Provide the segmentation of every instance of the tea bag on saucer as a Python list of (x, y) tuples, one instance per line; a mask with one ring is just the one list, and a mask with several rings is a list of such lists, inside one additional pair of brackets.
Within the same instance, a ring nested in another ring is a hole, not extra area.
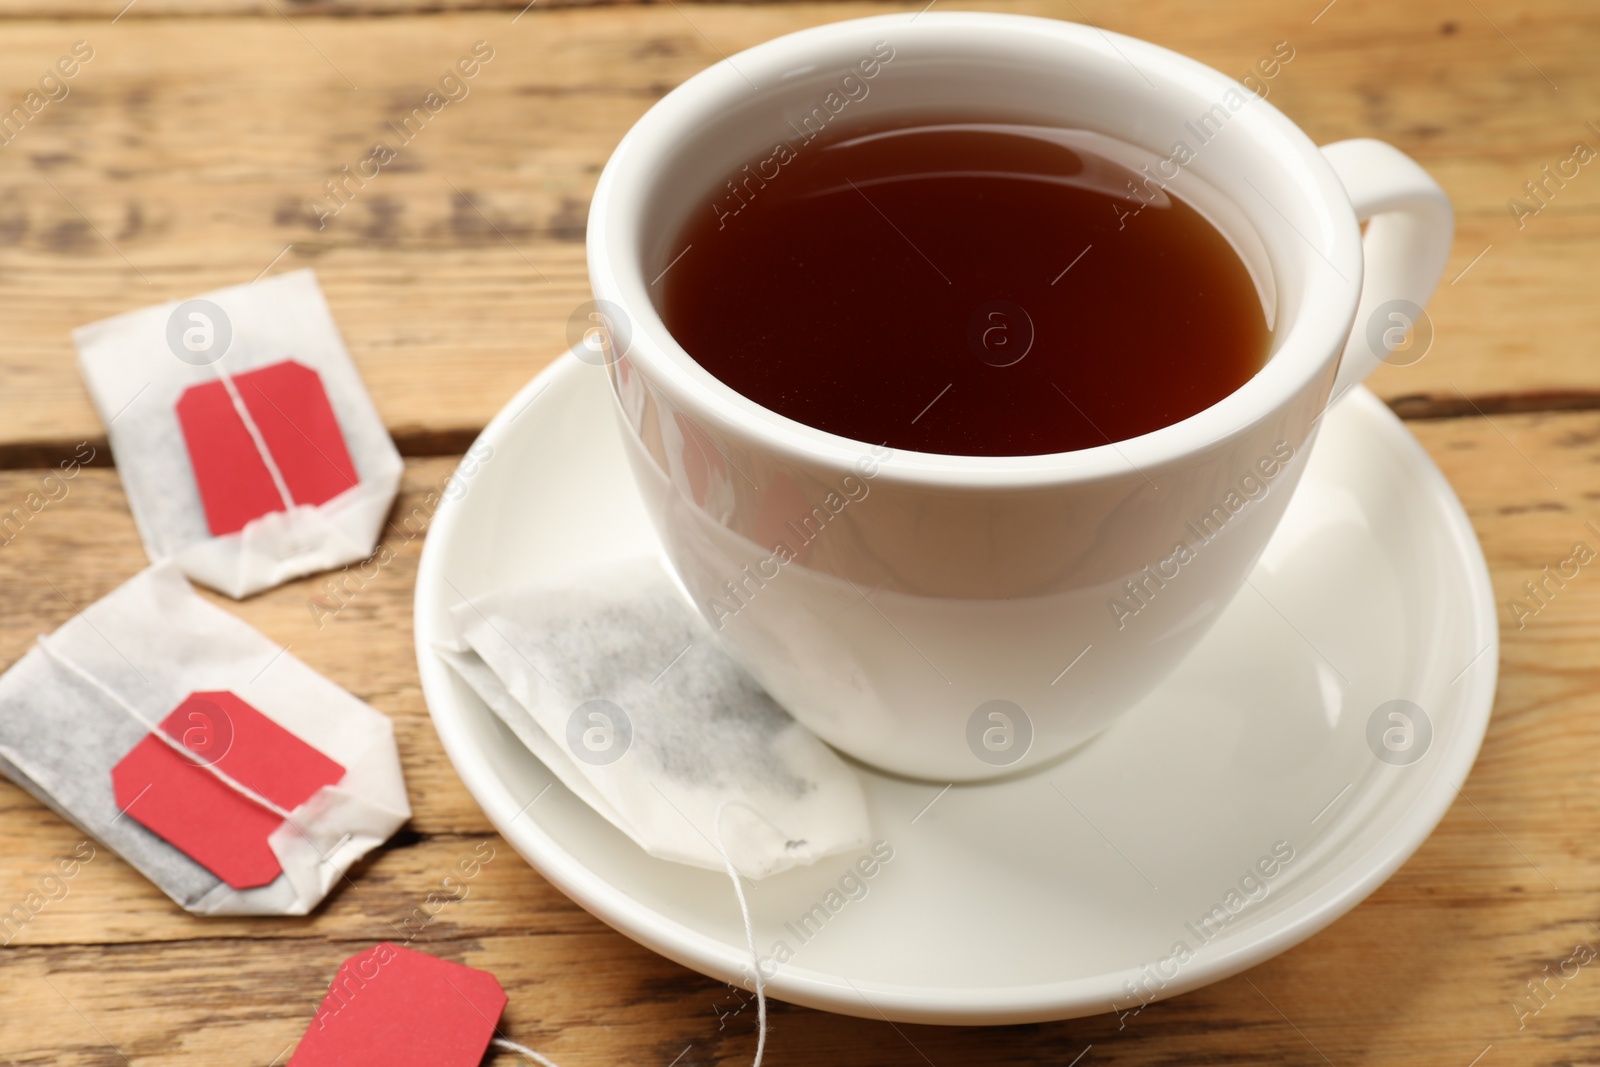
[(729, 862), (746, 877), (761, 878), (868, 842), (870, 827), (858, 779), (839, 757), (777, 705), (727, 653), (655, 560), (645, 559), (574, 575), (559, 584), (531, 584), (496, 591), (457, 606), (453, 612), (463, 647), (438, 651), (464, 680), (563, 783), (652, 855), (721, 872)]
[(386, 840), (411, 815), (389, 718), (324, 678), (242, 621), (199, 597), (173, 563), (147, 569), (39, 641), (0, 678), (0, 771), (139, 870), (181, 906), (197, 914), (301, 915), (309, 912), (363, 855)]
[(371, 554), (399, 485), (403, 464), (351, 361), (311, 270), (302, 270), (209, 293), (203, 297), (144, 308), (83, 327), (73, 333), (89, 392), (102, 418), (141, 538), (152, 560), (174, 559), (190, 577), (232, 597), (242, 597), (299, 576), (361, 560)]

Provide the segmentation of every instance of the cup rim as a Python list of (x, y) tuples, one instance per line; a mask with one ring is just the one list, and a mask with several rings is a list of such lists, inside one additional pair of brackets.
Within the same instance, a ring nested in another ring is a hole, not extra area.
[[(883, 481), (954, 488), (1015, 489), (1119, 478), (1160, 468), (1236, 437), (1288, 405), (1343, 351), (1357, 308), (1364, 273), (1360, 229), (1347, 193), (1315, 142), (1276, 107), (1217, 70), (1165, 47), (1091, 26), (1037, 16), (968, 12), (927, 12), (919, 15), (891, 14), (839, 21), (796, 31), (751, 47), (692, 76), (653, 105), (623, 137), (601, 173), (592, 202), (587, 229), (587, 261), (594, 296), (620, 306), (628, 317), (629, 343), (621, 355), (677, 408), (794, 462), (842, 470), (867, 464)], [(1140, 69), (1192, 87), (1213, 100), (1234, 89), (1253, 97), (1230, 123), (1258, 142), (1276, 142), (1262, 152), (1329, 215), (1322, 245), (1300, 233), (1309, 271), (1294, 321), (1279, 327), (1281, 341), (1261, 369), (1232, 393), (1194, 415), (1138, 436), (1074, 451), (1020, 456), (965, 456), (890, 449), (821, 430), (773, 411), (744, 396), (703, 368), (671, 335), (651, 299), (634, 232), (617, 220), (642, 218), (642, 205), (683, 130), (716, 121), (725, 103), (750, 92), (749, 76), (787, 67), (794, 51), (850, 41), (877, 28), (904, 34), (970, 39), (975, 35), (1016, 34), (1049, 39), (1066, 49), (1118, 56)]]

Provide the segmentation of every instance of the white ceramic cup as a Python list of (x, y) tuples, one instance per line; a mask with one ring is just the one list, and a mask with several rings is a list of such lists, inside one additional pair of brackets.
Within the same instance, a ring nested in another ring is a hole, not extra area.
[[(600, 176), (587, 236), (591, 283), (612, 335), (607, 362), (635, 474), (674, 569), (701, 611), (770, 693), (799, 720), (841, 751), (892, 772), (949, 782), (990, 777), (1047, 761), (1090, 737), (1149, 692), (1196, 644), (1247, 580), (1298, 482), (1324, 406), (1375, 368), (1433, 292), (1452, 242), (1454, 213), (1439, 185), (1399, 150), (1369, 139), (1319, 147), (1273, 106), (1214, 69), (1146, 42), (1060, 21), (1010, 15), (930, 12), (853, 20), (801, 31), (746, 50), (688, 80), (651, 108), (623, 139)], [(1201, 413), (1136, 438), (1069, 453), (1008, 458), (891, 452), (814, 429), (759, 406), (704, 371), (668, 332), (659, 313), (660, 277), (687, 251), (675, 242), (691, 212), (728, 210), (731, 181), (757, 196), (779, 143), (804, 153), (809, 130), (914, 110), (987, 116), (1107, 134), (1150, 162), (1168, 188), (1209, 216), (1252, 267), (1273, 324), (1272, 356), (1250, 381)]]

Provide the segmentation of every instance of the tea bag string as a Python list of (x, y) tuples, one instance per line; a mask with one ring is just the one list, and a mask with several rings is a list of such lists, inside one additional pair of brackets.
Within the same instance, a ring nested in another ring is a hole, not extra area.
[(286, 480), (270, 451), (263, 435), (245, 403), (233, 378), (218, 361), (214, 366), (220, 381), (267, 471), (280, 497), (286, 511), (293, 510), (296, 505)]
[(47, 656), (98, 691), (148, 730), (150, 734), (185, 758), (187, 762), (198, 765), (235, 793), (268, 810), (283, 819), (305, 838), (305, 833), (295, 824), (291, 813), (271, 800), (235, 779), (212, 763), (197, 759), (196, 754), (172, 737), (121, 696), (70, 658), (54, 648), (49, 638), (41, 634), (36, 642)]
[(554, 1062), (534, 1050), (527, 1047), (503, 1038), (496, 1037), (490, 1042), (493, 1047), (520, 1054), (542, 1067), (559, 1067)]
[[(734, 889), (744, 927), (755, 980), (758, 1005), (758, 1040), (753, 1067), (761, 1067), (768, 1028), (764, 984), (756, 947), (752, 919), (739, 874), (728, 853), (722, 834), (722, 816), (731, 805), (744, 808), (786, 839), (788, 835), (760, 811), (741, 801), (724, 801), (717, 809), (714, 828), (717, 846)], [(503, 1038), (495, 1037), (490, 1044), (494, 1047), (521, 1054), (542, 1067), (558, 1067), (555, 1063), (534, 1050)]]
[(753, 1067), (761, 1067), (768, 1028), (764, 981), (760, 966), (751, 916), (738, 871), (731, 860), (722, 836), (722, 816), (731, 805), (744, 808), (771, 828), (787, 841), (788, 835), (760, 811), (741, 801), (725, 800), (717, 808), (714, 826), (717, 846), (734, 890), (742, 918), (755, 981), (758, 1009), (758, 1040)]

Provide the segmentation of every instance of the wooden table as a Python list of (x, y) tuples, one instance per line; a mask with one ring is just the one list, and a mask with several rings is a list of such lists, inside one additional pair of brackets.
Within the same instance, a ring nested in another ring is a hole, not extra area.
[[(314, 266), (361, 371), (408, 462), (401, 512), (444, 478), (473, 435), (514, 390), (563, 349), (566, 318), (586, 296), (582, 238), (587, 202), (603, 160), (628, 125), (667, 89), (725, 54), (804, 25), (904, 8), (870, 2), (563, 6), (492, 0), (135, 0), (0, 0), (0, 110), (19, 103), (49, 65), (84, 40), (94, 57), (0, 152), (0, 513), (24, 502), (49, 469), (86, 440), (101, 458), (0, 550), (0, 664), (147, 563), (74, 361), (69, 329), (116, 312), (302, 266)], [(1385, 887), (1318, 937), (1245, 975), (1153, 1007), (1121, 1029), (1111, 1017), (991, 1030), (889, 1025), (774, 1005), (769, 1064), (1148, 1064), (1201, 1063), (1562, 1064), (1600, 1060), (1600, 965), (1547, 985), (1542, 1010), (1519, 1020), (1514, 1004), (1583, 943), (1600, 944), (1600, 773), (1599, 579), (1587, 569), (1522, 626), (1507, 604), (1525, 582), (1596, 536), (1583, 524), (1600, 513), (1600, 300), (1600, 163), (1590, 163), (1520, 221), (1506, 204), (1583, 142), (1600, 149), (1600, 8), (1575, 0), (1296, 0), (1005, 1), (974, 6), (1084, 20), (1158, 42), (1235, 73), (1287, 40), (1294, 52), (1270, 98), (1321, 142), (1368, 134), (1395, 142), (1438, 176), (1459, 209), (1459, 239), (1432, 313), (1438, 339), (1421, 363), (1381, 371), (1372, 384), (1405, 417), (1461, 495), (1486, 550), (1504, 621), (1500, 693), (1478, 765), (1437, 832)], [(307, 609), (325, 578), (295, 582), (229, 608), (395, 719), (416, 815), (309, 919), (204, 921), (183, 913), (115, 857), (102, 853), (0, 955), (0, 1064), (282, 1064), (341, 959), (396, 931), (457, 861), (487, 839), (496, 853), (465, 899), (439, 912), (414, 942), (427, 951), (493, 970), (511, 994), (503, 1030), (567, 1066), (744, 1064), (754, 1053), (752, 1012), (725, 1017), (726, 989), (638, 947), (566, 900), (499, 841), (447, 762), (425, 713), (410, 641), (411, 593), (420, 541), (389, 537), (397, 558), (331, 620)], [(462, 101), (449, 107), (339, 214), (320, 225), (308, 203), (480, 39), (496, 52)], [(22, 898), (80, 835), (18, 789), (0, 782), (0, 905)]]

